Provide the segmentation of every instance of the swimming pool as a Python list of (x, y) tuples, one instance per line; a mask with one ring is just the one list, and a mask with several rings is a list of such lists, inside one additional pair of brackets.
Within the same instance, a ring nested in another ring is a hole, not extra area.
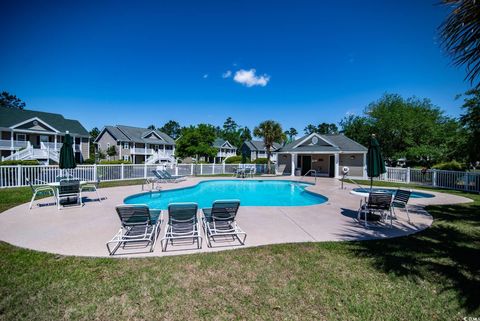
[[(435, 195), (428, 193), (420, 192), (416, 191), (412, 191), (410, 198), (431, 198), (435, 197)], [(382, 192), (389, 193), (393, 195), (396, 193), (396, 189), (378, 188), (373, 188), (374, 193), (375, 192)], [(359, 192), (369, 192), (371, 188), (355, 188), (354, 191)]]
[(252, 180), (213, 180), (211, 181), (205, 181), (191, 187), (163, 191), (138, 194), (127, 197), (123, 202), (127, 204), (147, 204), (150, 208), (163, 209), (167, 209), (168, 204), (175, 202), (194, 202), (198, 203), (199, 208), (211, 207), (213, 201), (223, 199), (239, 199), (242, 206), (303, 206), (319, 204), (326, 202), (329, 199), (322, 195), (309, 192), (304, 189), (311, 184), (280, 180), (276, 181)]

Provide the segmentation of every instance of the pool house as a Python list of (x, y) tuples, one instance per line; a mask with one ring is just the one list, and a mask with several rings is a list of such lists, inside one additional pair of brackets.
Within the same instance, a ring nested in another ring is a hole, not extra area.
[(349, 138), (342, 134), (335, 134), (324, 135), (313, 133), (296, 140), (284, 146), (276, 151), (277, 155), (277, 174), (295, 176), (301, 176), (305, 175), (331, 177), (341, 177), (343, 173), (343, 169), (347, 167), (349, 171), (349, 177), (366, 178), (366, 160), (367, 148)]

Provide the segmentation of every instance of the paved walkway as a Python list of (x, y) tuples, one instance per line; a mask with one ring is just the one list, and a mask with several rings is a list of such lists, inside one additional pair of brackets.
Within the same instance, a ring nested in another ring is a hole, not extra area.
[[(394, 221), (394, 228), (378, 225), (367, 228), (357, 222), (356, 215), (361, 197), (348, 193), (356, 186), (345, 184), (346, 189), (340, 189), (340, 183), (337, 179), (319, 178), (316, 185), (307, 188), (311, 191), (322, 194), (329, 199), (327, 203), (312, 206), (290, 207), (241, 207), (238, 214), (238, 223), (248, 234), (245, 246), (241, 246), (236, 242), (214, 243), (213, 248), (207, 248), (205, 241), (200, 251), (190, 244), (168, 247), (167, 252), (162, 252), (158, 242), (155, 251), (151, 253), (141, 248), (133, 250), (118, 250), (116, 257), (158, 256), (204, 252), (281, 243), (360, 240), (402, 236), (420, 231), (430, 226), (433, 218), (422, 209), (427, 204), (445, 204), (469, 202), (469, 199), (444, 193), (435, 193), (435, 198), (411, 199), (411, 224), (407, 221), (405, 212), (397, 210), (398, 219)], [(0, 240), (21, 247), (65, 255), (104, 257), (109, 255), (104, 244), (119, 230), (120, 223), (114, 208), (116, 204), (121, 204), (126, 196), (141, 192), (141, 185), (100, 189), (100, 196), (105, 199), (100, 203), (94, 200), (96, 195), (84, 195), (93, 199), (86, 201), (84, 207), (75, 207), (58, 210), (51, 203), (52, 199), (41, 200), (30, 211), (26, 203), (0, 214)], [(201, 181), (215, 178), (189, 178), (184, 182), (176, 184), (163, 184), (163, 190), (194, 185)], [(285, 179), (285, 177), (273, 177), (261, 179)], [(308, 178), (312, 183), (314, 178)]]

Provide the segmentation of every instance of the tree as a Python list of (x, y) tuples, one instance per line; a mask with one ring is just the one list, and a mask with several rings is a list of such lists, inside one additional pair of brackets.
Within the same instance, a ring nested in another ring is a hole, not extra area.
[(90, 138), (90, 153), (89, 158), (91, 159), (95, 159), (95, 148), (94, 141), (98, 136), (100, 132), (98, 128), (96, 127), (95, 127), (89, 132)]
[(238, 125), (231, 117), (228, 117), (224, 123), (223, 126), (223, 131), (226, 133), (235, 133), (237, 130), (239, 126)]
[(111, 157), (116, 156), (117, 154), (116, 146), (115, 145), (111, 145), (113, 146), (108, 147), (106, 151), (107, 155)]
[[(453, 57), (454, 64), (458, 66), (465, 65), (467, 70), (466, 80), (468, 78), (472, 84), (480, 74), (480, 49), (478, 45), (478, 39), (480, 39), (480, 3), (473, 0), (443, 0), (443, 3), (453, 9), (445, 21), (441, 26), (441, 36), (443, 39), (443, 45), (449, 55)], [(475, 85), (478, 90), (480, 88), (480, 81)]]
[(150, 130), (155, 130), (156, 128), (156, 126), (152, 124), (153, 125), (150, 125), (146, 128)]
[(285, 136), (289, 139), (287, 139), (287, 143), (289, 143), (293, 141), (295, 136), (298, 134), (297, 130), (295, 128), (291, 127), (290, 129), (284, 132)]
[(338, 127), (333, 123), (326, 123), (324, 122), (316, 126), (311, 124), (310, 124), (305, 127), (304, 131), (306, 135), (310, 135), (311, 133), (326, 134), (337, 134), (338, 132)]
[(454, 119), (446, 117), (441, 109), (433, 105), (429, 99), (419, 99), (415, 97), (405, 99), (395, 94), (386, 94), (378, 100), (368, 105), (364, 112), (365, 116), (347, 116), (341, 121), (342, 131), (346, 136), (353, 139), (366, 146), (370, 135), (375, 133), (382, 147), (382, 151), (387, 160), (394, 162), (397, 158), (405, 157), (414, 163), (427, 164), (445, 160), (446, 157), (452, 157), (452, 151), (458, 151), (458, 147), (454, 149), (452, 141), (460, 141), (462, 132)]
[(254, 135), (263, 139), (264, 144), (266, 149), (268, 162), (267, 160), (268, 167), (267, 170), (270, 174), (270, 167), (271, 161), (270, 162), (271, 153), (271, 149), (275, 142), (280, 143), (285, 139), (285, 135), (280, 124), (272, 120), (268, 120), (261, 122), (258, 126), (254, 128)]
[(251, 141), (252, 139), (252, 137), (251, 130), (246, 126), (241, 129), (240, 139), (241, 137), (242, 144), (246, 141)]
[(174, 139), (177, 139), (181, 134), (182, 129), (180, 125), (177, 121), (171, 120), (166, 123), (160, 128), (158, 129), (162, 132), (163, 132), (168, 135)]
[(467, 140), (466, 148), (468, 146), (469, 155), (468, 156), (470, 162), (474, 164), (478, 161), (480, 161), (480, 90), (476, 89), (468, 90), (464, 95), (464, 102), (462, 107), (466, 112), (460, 116), (460, 121), (466, 130)]
[(317, 127), (311, 124), (307, 125), (304, 129), (304, 133), (307, 135), (309, 135), (317, 131)]
[(182, 136), (177, 140), (176, 145), (176, 151), (175, 149), (176, 156), (183, 158), (184, 157), (196, 157), (197, 161), (201, 157), (213, 157), (217, 154), (218, 150), (212, 146), (215, 139), (216, 135), (215, 127), (211, 125), (207, 124), (200, 124), (197, 126), (192, 126), (184, 128), (182, 132)]
[(8, 93), (9, 92), (3, 91), (0, 95), (0, 107), (13, 108), (22, 110), (25, 108), (26, 104), (20, 99), (16, 96)]
[(317, 126), (317, 133), (322, 134), (338, 134), (338, 127), (333, 123), (322, 123)]

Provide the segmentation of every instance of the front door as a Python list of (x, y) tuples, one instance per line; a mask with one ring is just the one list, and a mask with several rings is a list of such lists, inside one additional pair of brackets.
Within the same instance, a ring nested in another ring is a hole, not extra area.
[(302, 157), (302, 176), (306, 174), (311, 168), (311, 157), (309, 154), (308, 156), (304, 155)]
[(329, 177), (334, 177), (335, 173), (335, 156), (333, 155), (331, 155), (329, 159)]

